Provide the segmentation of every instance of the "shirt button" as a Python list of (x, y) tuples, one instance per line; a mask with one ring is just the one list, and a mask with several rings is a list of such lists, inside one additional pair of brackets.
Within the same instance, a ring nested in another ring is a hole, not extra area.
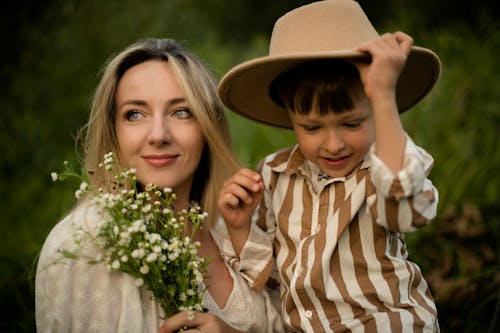
[(318, 224), (315, 228), (315, 233), (316, 233), (320, 232), (321, 228), (320, 224), (319, 226)]
[(313, 312), (310, 310), (306, 310), (305, 312), (305, 316), (309, 319), (311, 319), (313, 315)]

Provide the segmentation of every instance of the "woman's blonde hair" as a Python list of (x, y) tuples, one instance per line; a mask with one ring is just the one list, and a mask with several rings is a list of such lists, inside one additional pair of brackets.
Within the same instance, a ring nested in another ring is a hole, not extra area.
[(110, 183), (108, 176), (98, 166), (102, 161), (106, 153), (113, 152), (118, 158), (119, 170), (124, 168), (120, 160), (120, 155), (115, 128), (115, 95), (118, 83), (125, 72), (135, 65), (151, 60), (168, 61), (185, 91), (188, 102), (194, 115), (200, 124), (206, 143), (202, 158), (196, 171), (190, 199), (198, 202), (204, 211), (208, 212), (208, 221), (210, 226), (217, 217), (217, 197), (224, 181), (234, 173), (239, 166), (233, 150), (227, 121), (223, 106), (217, 96), (216, 81), (213, 75), (206, 65), (195, 55), (185, 50), (172, 39), (154, 39), (150, 38), (137, 41), (109, 60), (105, 65), (101, 80), (96, 90), (89, 119), (81, 134), (84, 147), (84, 166), (89, 173), (91, 185), (97, 188)]

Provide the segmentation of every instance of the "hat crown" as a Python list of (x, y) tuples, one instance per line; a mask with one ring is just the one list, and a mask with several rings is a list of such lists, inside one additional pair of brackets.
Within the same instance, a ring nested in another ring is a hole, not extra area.
[[(280, 74), (304, 62), (325, 59), (343, 58), (348, 59), (363, 57), (370, 58), (369, 53), (357, 51), (358, 47), (380, 37), (358, 3), (353, 0), (322, 0), (295, 9), (283, 15), (275, 23), (270, 42), (269, 55), (249, 60), (234, 67), (224, 75), (219, 84), (219, 95), (224, 104), (235, 112), (261, 123), (284, 128), (293, 128), (287, 109), (272, 100), (269, 89), (272, 83)], [(405, 65), (397, 83), (396, 92), (396, 100), (399, 111), (403, 112), (413, 106), (432, 89), (440, 73), (440, 64), (438, 56), (429, 49), (412, 46)]]
[(269, 55), (276, 55), (300, 53), (323, 53), (327, 51), (353, 50), (362, 44), (380, 37), (357, 2), (353, 0), (324, 0), (303, 6), (289, 12), (278, 19), (274, 26), (269, 47)]

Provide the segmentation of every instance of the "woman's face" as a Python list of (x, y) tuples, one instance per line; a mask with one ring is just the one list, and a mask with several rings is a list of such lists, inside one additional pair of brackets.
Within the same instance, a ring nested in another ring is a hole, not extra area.
[(120, 153), (126, 168), (136, 168), (139, 181), (143, 184), (154, 184), (162, 188), (168, 187), (172, 188), (180, 200), (189, 200), (189, 194), (192, 184), (195, 171), (199, 164), (205, 143), (204, 137), (199, 123), (191, 111), (184, 91), (180, 85), (169, 63), (165, 61), (152, 60), (134, 66), (127, 70), (118, 83), (115, 99), (116, 110), (115, 127)]

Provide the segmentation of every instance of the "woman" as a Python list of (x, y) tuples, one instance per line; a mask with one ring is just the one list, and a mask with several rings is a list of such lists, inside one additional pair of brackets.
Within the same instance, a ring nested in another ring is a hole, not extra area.
[(177, 211), (188, 207), (191, 201), (199, 202), (203, 210), (209, 213), (203, 228), (196, 236), (201, 244), (199, 254), (211, 258), (204, 284), (208, 288), (202, 299), (208, 312), (192, 315), (182, 312), (161, 323), (162, 310), (145, 289), (135, 286), (133, 278), (123, 273), (111, 273), (101, 264), (92, 265), (76, 260), (62, 260), (58, 249), (71, 247), (75, 230), (79, 227), (94, 228), (102, 223), (93, 205), (85, 198), (53, 229), (44, 244), (39, 260), (36, 279), (36, 319), (38, 332), (71, 332), (84, 331), (115, 332), (157, 332), (161, 326), (161, 332), (171, 332), (185, 326), (204, 332), (269, 332), (282, 330), (276, 310), (272, 307), (268, 295), (252, 290), (243, 278), (221, 261), (218, 241), (227, 235), (223, 222), (218, 221), (217, 196), (223, 182), (238, 166), (234, 155), (223, 108), (216, 96), (216, 83), (211, 73), (197, 57), (181, 48), (174, 41), (166, 39), (145, 39), (131, 45), (109, 61), (96, 92), (85, 136), (85, 167), (90, 173), (90, 183), (96, 188), (100, 187), (107, 176), (97, 166), (107, 152), (114, 152), (121, 170), (136, 168), (139, 184), (154, 184), (162, 188), (171, 187), (177, 196), (173, 208)]

